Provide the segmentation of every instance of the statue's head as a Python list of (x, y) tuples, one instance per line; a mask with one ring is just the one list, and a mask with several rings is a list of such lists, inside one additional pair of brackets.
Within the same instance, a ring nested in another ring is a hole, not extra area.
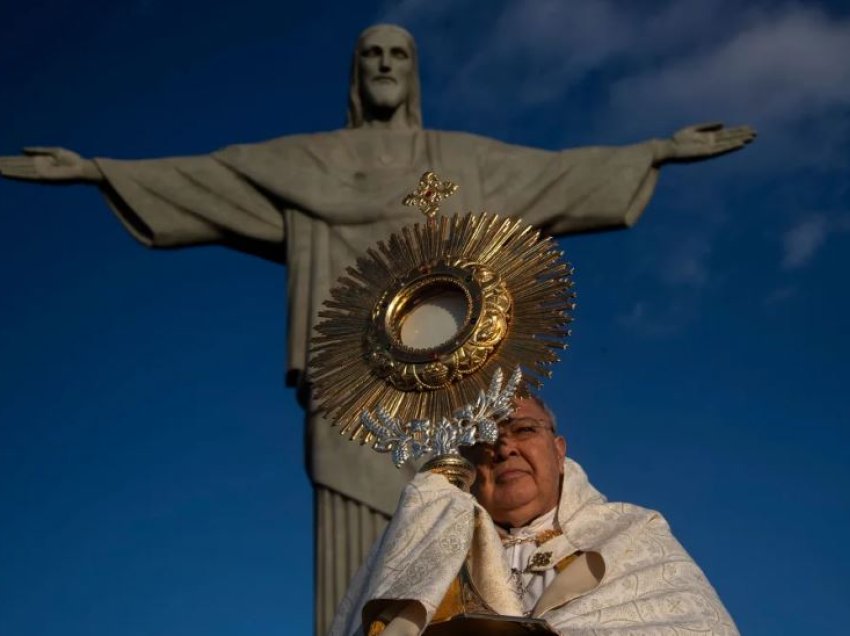
[(359, 36), (353, 57), (349, 96), (348, 127), (359, 127), (370, 121), (400, 121), (409, 128), (420, 128), (422, 124), (418, 64), (415, 43), (410, 33), (399, 26), (382, 24), (367, 28)]

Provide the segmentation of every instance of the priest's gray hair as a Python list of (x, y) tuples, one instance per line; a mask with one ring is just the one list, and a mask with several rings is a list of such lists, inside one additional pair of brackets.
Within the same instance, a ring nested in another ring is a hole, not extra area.
[(546, 415), (552, 425), (553, 431), (556, 435), (558, 434), (557, 419), (554, 413), (540, 397), (533, 393), (529, 393), (527, 398), (536, 404)]
[(361, 84), (359, 58), (362, 44), (365, 38), (372, 33), (379, 30), (392, 30), (402, 35), (405, 39), (410, 50), (411, 60), (411, 74), (408, 86), (408, 93), (404, 104), (400, 107), (405, 109), (407, 125), (411, 128), (422, 129), (421, 94), (421, 89), (418, 65), (418, 55), (416, 45), (412, 35), (405, 29), (399, 26), (390, 24), (377, 24), (369, 27), (362, 31), (358, 38), (352, 60), (348, 103), (347, 128), (356, 128), (364, 125), (364, 114), (363, 101), (361, 93)]

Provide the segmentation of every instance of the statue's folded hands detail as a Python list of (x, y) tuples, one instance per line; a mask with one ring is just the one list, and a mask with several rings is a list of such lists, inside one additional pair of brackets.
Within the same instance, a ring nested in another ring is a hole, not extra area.
[(507, 211), (552, 235), (631, 227), (638, 219), (655, 189), (659, 168), (666, 163), (703, 160), (742, 148), (756, 136), (748, 126), (725, 128), (717, 124), (687, 127), (666, 140), (657, 139), (623, 147), (590, 147), (555, 152), (507, 144), (472, 134), (422, 129), (417, 50), (410, 34), (399, 26), (379, 25), (365, 30), (358, 39), (352, 62), (347, 128), (330, 132), (287, 136), (260, 143), (230, 146), (206, 155), (131, 161), (88, 159), (63, 148), (31, 147), (19, 156), (0, 157), (0, 176), (44, 183), (88, 183), (97, 185), (121, 223), (142, 244), (159, 249), (216, 243), (288, 266), (288, 384), (297, 387), (306, 415), (307, 468), (316, 491), (317, 599), (317, 633), (324, 633), (351, 576), (393, 510), (409, 473), (398, 472), (390, 463), (371, 460), (368, 449), (346, 442), (317, 414), (306, 369), (311, 335), (331, 286), (369, 245), (420, 218), (418, 209), (399, 207), (401, 198), (427, 169), (464, 184), (455, 197), (459, 210), (499, 209)]

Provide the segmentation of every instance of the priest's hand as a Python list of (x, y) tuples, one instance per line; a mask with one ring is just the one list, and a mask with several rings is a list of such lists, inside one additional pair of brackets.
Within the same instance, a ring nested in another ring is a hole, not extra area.
[(670, 139), (657, 141), (655, 157), (655, 163), (660, 164), (670, 162), (692, 162), (699, 161), (739, 150), (754, 140), (756, 136), (756, 131), (748, 125), (726, 128), (722, 123), (714, 122), (689, 126), (677, 131)]
[(63, 182), (99, 182), (103, 180), (103, 176), (94, 161), (82, 157), (73, 151), (57, 147), (28, 147), (23, 149), (23, 155), (0, 157), (0, 175), (13, 179), (62, 183)]

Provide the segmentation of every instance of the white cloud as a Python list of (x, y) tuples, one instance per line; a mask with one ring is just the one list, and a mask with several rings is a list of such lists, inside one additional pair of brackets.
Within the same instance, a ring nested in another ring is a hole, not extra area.
[(805, 265), (813, 256), (826, 240), (828, 231), (827, 219), (823, 216), (817, 215), (805, 219), (787, 231), (783, 237), (783, 249), (782, 266), (786, 269), (794, 269)]
[(825, 243), (830, 234), (840, 233), (850, 231), (850, 223), (846, 217), (830, 218), (821, 214), (814, 214), (803, 219), (784, 233), (782, 238), (783, 252), (781, 263), (783, 269), (790, 270), (802, 267), (809, 263), (818, 251)]
[[(467, 22), (465, 37), (476, 42), (474, 49), (469, 56), (446, 56), (454, 68), (443, 69), (452, 74), (445, 96), (450, 100), (462, 98), (484, 104), (508, 94), (518, 107), (560, 99), (570, 89), (594, 72), (619, 61), (650, 57), (684, 46), (692, 46), (722, 20), (722, 7), (728, 3), (724, 0), (677, 0), (662, 5), (653, 13), (635, 9), (632, 4), (610, 0), (510, 0), (506, 2), (489, 2), (486, 14), (472, 8), (466, 11), (444, 4), (438, 9), (419, 0), (408, 0), (400, 5), (406, 8), (396, 13), (409, 21), (420, 22), (444, 28), (436, 16), (445, 11), (454, 11), (456, 20), (463, 20), (465, 15), (475, 15), (476, 20)], [(427, 26), (423, 31), (426, 39), (438, 40)], [(440, 39), (442, 46), (452, 46), (451, 42)]]
[(714, 47), (680, 59), (671, 59), (665, 64), (621, 80), (611, 87), (612, 107), (616, 110), (638, 111), (651, 108), (656, 116), (685, 115), (697, 120), (718, 116), (769, 123), (787, 123), (817, 116), (825, 112), (850, 106), (850, 20), (833, 20), (820, 10), (793, 7), (774, 13), (718, 42)]
[[(668, 0), (640, 6), (620, 0), (491, 0), (487, 2), (402, 0), (384, 16), (408, 24), (421, 40), (424, 66), (439, 82), (430, 108), (457, 123), (458, 104), (500, 126), (532, 116), (542, 104), (563, 104), (564, 120), (552, 122), (553, 130), (570, 130), (581, 124), (587, 138), (605, 144), (671, 132), (678, 126), (709, 120), (754, 124), (764, 135), (747, 154), (746, 170), (761, 170), (765, 164), (780, 164), (791, 169), (802, 166), (835, 166), (849, 161), (839, 149), (850, 137), (850, 19), (831, 16), (821, 4), (760, 0), (743, 4), (725, 0)], [(567, 132), (552, 139), (553, 146), (566, 139)]]
[[(457, 54), (440, 53), (444, 64), (439, 72), (447, 77), (441, 88), (446, 103), (461, 102), (483, 108), (495, 103), (502, 103), (507, 94), (515, 110), (533, 104), (555, 100), (594, 69), (621, 53), (623, 46), (634, 38), (633, 27), (626, 16), (609, 0), (566, 2), (559, 0), (512, 0), (504, 3), (489, 2), (487, 12), (459, 11), (454, 19), (463, 20), (464, 16), (475, 15), (476, 20), (468, 22), (468, 29), (457, 31), (463, 35), (463, 42), (447, 42), (426, 31), (425, 38), (430, 42), (439, 41), (442, 47), (454, 47)], [(434, 14), (429, 12), (424, 18), (434, 24)], [(464, 48), (472, 41), (473, 47)]]
[(444, 0), (402, 0), (389, 6), (380, 19), (407, 24), (426, 41), (439, 41), (441, 47), (459, 51), (471, 43), (472, 56), (441, 55), (459, 80), (483, 90), (493, 98), (502, 96), (506, 87), (514, 97), (527, 90), (555, 99), (575, 82), (610, 63), (625, 63), (611, 89), (613, 103), (652, 105), (665, 111), (719, 109), (743, 116), (777, 118), (797, 117), (803, 111), (850, 104), (850, 19), (832, 18), (820, 7), (761, 1), (743, 7), (728, 0), (670, 0), (650, 8), (616, 0), (512, 0), (481, 3)]

